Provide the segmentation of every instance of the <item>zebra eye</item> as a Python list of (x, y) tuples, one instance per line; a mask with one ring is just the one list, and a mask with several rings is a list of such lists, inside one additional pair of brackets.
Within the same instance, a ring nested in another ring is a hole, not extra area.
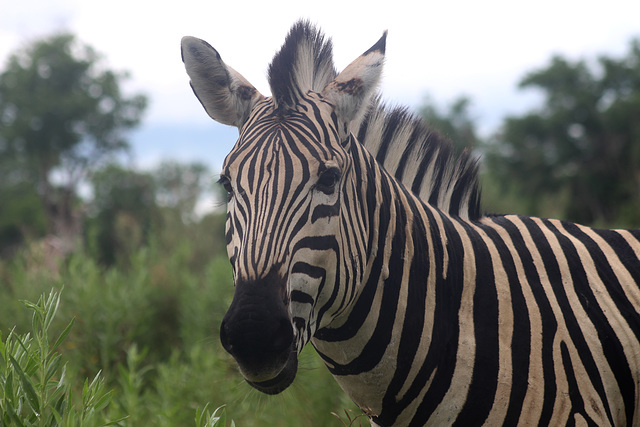
[(316, 189), (326, 194), (333, 194), (336, 185), (340, 178), (340, 170), (335, 167), (331, 167), (321, 173), (319, 177), (316, 185)]
[(227, 193), (227, 201), (229, 201), (233, 195), (233, 189), (229, 179), (225, 175), (221, 175), (218, 181), (218, 185), (219, 184), (224, 188)]

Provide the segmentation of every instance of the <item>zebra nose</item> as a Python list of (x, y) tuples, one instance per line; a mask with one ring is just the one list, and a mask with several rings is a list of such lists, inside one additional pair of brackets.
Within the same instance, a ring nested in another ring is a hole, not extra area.
[(268, 381), (278, 376), (287, 364), (294, 349), (294, 339), (293, 328), (287, 316), (274, 319), (258, 319), (252, 318), (246, 321), (230, 318), (223, 320), (220, 332), (220, 338), (224, 349), (233, 356), (246, 380), (252, 382), (261, 382)]
[(220, 330), (220, 339), (224, 349), (236, 358), (245, 360), (255, 358), (261, 359), (271, 354), (280, 354), (286, 351), (291, 347), (293, 340), (293, 328), (288, 318), (281, 317), (278, 319), (268, 319), (258, 320), (254, 322), (249, 321), (241, 322), (235, 326), (232, 319), (223, 319)]
[(295, 351), (294, 340), (294, 331), (283, 295), (286, 284), (285, 279), (276, 275), (270, 275), (262, 279), (249, 281), (237, 281), (232, 303), (224, 317), (220, 329), (220, 339), (224, 349), (234, 357), (245, 377), (252, 381), (263, 381), (277, 375), (289, 359), (291, 351)]

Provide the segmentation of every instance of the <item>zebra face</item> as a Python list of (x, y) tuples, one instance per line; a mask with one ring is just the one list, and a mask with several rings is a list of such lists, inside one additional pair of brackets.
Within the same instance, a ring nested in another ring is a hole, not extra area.
[[(295, 111), (288, 111), (283, 117), (275, 108), (272, 100), (268, 99), (252, 113), (234, 148), (225, 160), (221, 181), (229, 193), (226, 233), (229, 257), (233, 266), (235, 289), (234, 298), (221, 326), (221, 340), (226, 350), (233, 355), (249, 383), (263, 392), (275, 393), (288, 386), (295, 376), (298, 354), (321, 322), (317, 309), (326, 305), (336, 281), (335, 274), (339, 257), (340, 216), (343, 183), (350, 175), (348, 150), (342, 146), (332, 113), (333, 107), (311, 92)], [(309, 118), (307, 110), (314, 110), (321, 122)]]
[(350, 133), (365, 110), (380, 77), (386, 35), (338, 75), (333, 68), (330, 43), (309, 34), (309, 26), (301, 23), (292, 29), (284, 45), (270, 65), (269, 76), (273, 97), (264, 97), (242, 76), (223, 62), (218, 52), (204, 41), (190, 37), (182, 38), (182, 55), (194, 92), (210, 116), (221, 123), (237, 126), (240, 132), (239, 140), (225, 160), (220, 181), (229, 194), (226, 234), (228, 254), (233, 267), (235, 288), (233, 301), (222, 322), (220, 335), (223, 346), (236, 360), (247, 382), (262, 392), (274, 394), (286, 389), (296, 376), (297, 355), (318, 329), (328, 326), (335, 317), (346, 310), (345, 303), (353, 293), (356, 275), (348, 272), (361, 269), (357, 255), (342, 253), (341, 248), (349, 238), (344, 230), (354, 226), (354, 206), (344, 202), (359, 198), (354, 192), (360, 179), (353, 171), (350, 146), (357, 143)]

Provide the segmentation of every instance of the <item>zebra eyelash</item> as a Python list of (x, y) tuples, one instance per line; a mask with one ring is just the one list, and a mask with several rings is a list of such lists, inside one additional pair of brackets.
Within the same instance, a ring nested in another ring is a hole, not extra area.
[(220, 178), (217, 180), (217, 184), (223, 187), (227, 193), (227, 202), (233, 195), (233, 188), (229, 179), (229, 178), (224, 175), (220, 175)]
[(335, 167), (330, 167), (322, 172), (319, 176), (315, 186), (316, 189), (326, 194), (330, 194), (334, 192), (336, 185), (340, 180), (341, 176), (341, 172), (339, 168)]

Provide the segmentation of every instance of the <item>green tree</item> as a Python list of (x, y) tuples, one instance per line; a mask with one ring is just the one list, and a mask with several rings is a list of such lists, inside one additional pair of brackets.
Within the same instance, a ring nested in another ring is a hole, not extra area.
[(106, 265), (111, 265), (120, 259), (128, 259), (133, 252), (148, 242), (152, 228), (158, 217), (158, 208), (156, 202), (156, 188), (153, 177), (149, 174), (133, 171), (114, 164), (110, 164), (92, 174), (91, 181), (93, 188), (93, 199), (86, 231), (88, 248), (100, 262)]
[(507, 118), (500, 133), (494, 138), (487, 150), (488, 169), (492, 171), (504, 188), (516, 186), (529, 202), (529, 214), (544, 215), (542, 206), (551, 199), (557, 204), (564, 218), (583, 223), (607, 225), (640, 226), (640, 40), (631, 41), (628, 53), (623, 58), (600, 57), (594, 61), (581, 60), (572, 61), (560, 56), (553, 57), (549, 65), (529, 73), (520, 83), (520, 88), (533, 88), (541, 91), (544, 98), (542, 106), (522, 116)]
[(195, 221), (197, 205), (201, 198), (209, 193), (211, 188), (211, 175), (207, 166), (199, 162), (189, 163), (181, 163), (174, 161), (163, 161), (153, 173), (157, 188), (157, 199), (159, 204), (173, 213), (181, 221), (185, 223)]
[(33, 187), (26, 183), (3, 183), (0, 179), (0, 258), (6, 257), (15, 251), (20, 245), (25, 238), (43, 235), (46, 230), (46, 224), (43, 211), (41, 207), (38, 195)]
[[(173, 161), (165, 161), (151, 172), (155, 183), (157, 203), (159, 207), (160, 217), (154, 229), (154, 236), (162, 249), (171, 250), (180, 240), (186, 240), (190, 243), (191, 253), (188, 263), (192, 271), (200, 271), (207, 266), (212, 258), (221, 255), (226, 257), (225, 222), (226, 217), (224, 209), (220, 209), (220, 200), (224, 200), (222, 187), (215, 183), (207, 166), (199, 162), (189, 163), (180, 163)], [(206, 212), (199, 208), (204, 205)]]
[[(90, 170), (110, 155), (127, 148), (126, 132), (138, 124), (147, 104), (147, 98), (140, 94), (128, 97), (121, 92), (121, 83), (129, 76), (125, 73), (111, 71), (104, 66), (102, 57), (92, 47), (81, 44), (72, 34), (59, 34), (36, 41), (12, 54), (0, 76), (0, 169), (3, 173), (2, 191), (27, 183), (39, 196), (47, 231), (64, 238), (78, 234), (77, 189)], [(3, 206), (13, 200), (2, 199)]]

